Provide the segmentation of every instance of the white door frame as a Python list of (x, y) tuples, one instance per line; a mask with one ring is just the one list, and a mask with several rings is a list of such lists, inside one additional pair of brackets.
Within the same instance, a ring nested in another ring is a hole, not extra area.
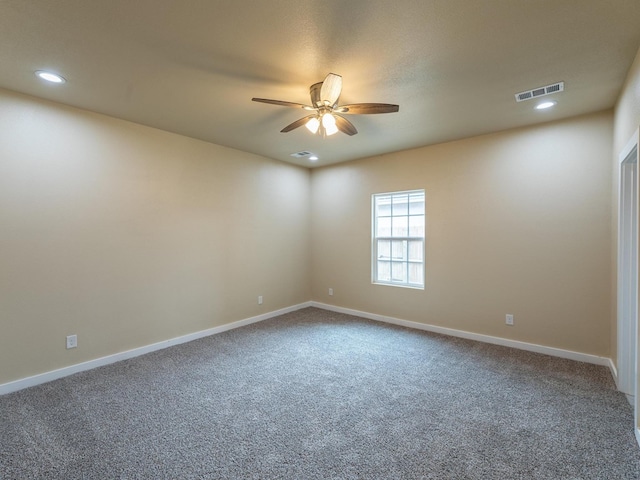
[(628, 396), (634, 408), (634, 429), (637, 441), (640, 445), (640, 383), (639, 378), (640, 368), (638, 351), (640, 343), (638, 324), (638, 162), (640, 138), (638, 129), (619, 155), (618, 238), (617, 281), (617, 316), (618, 388)]

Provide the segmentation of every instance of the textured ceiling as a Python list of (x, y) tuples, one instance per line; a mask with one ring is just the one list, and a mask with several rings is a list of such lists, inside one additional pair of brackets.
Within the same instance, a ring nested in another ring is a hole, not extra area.
[[(319, 166), (612, 108), (640, 43), (640, 0), (314, 0), (251, 1), (247, 0), (0, 0), (0, 87), (32, 95), (300, 165)], [(400, 104), (399, 113), (349, 116), (360, 133), (352, 137), (340, 133), (323, 140), (302, 128), (283, 134), (281, 128), (307, 113), (301, 110), (250, 102), (254, 96), (309, 104), (309, 85), (322, 80), (330, 71), (343, 76), (342, 103), (377, 102)], [(553, 96), (559, 104), (550, 111), (534, 111), (534, 101), (515, 103), (514, 93), (564, 80), (566, 90)], [(32, 75), (38, 69), (56, 70), (68, 79), (65, 85), (49, 85)], [(308, 149), (321, 157), (317, 163), (291, 158), (290, 153)]]

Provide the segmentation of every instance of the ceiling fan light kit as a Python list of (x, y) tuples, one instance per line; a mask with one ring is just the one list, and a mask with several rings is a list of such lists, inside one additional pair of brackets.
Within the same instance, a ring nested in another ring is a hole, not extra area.
[(299, 119), (283, 128), (281, 132), (286, 133), (303, 125), (312, 133), (324, 137), (332, 135), (339, 131), (350, 136), (358, 133), (354, 125), (340, 114), (377, 114), (399, 112), (399, 106), (394, 104), (374, 103), (363, 103), (338, 106), (338, 102), (342, 88), (342, 76), (329, 73), (323, 82), (312, 84), (310, 88), (311, 106), (292, 102), (252, 97), (252, 101), (307, 110), (315, 113)]
[(317, 117), (313, 117), (307, 121), (305, 125), (308, 130), (312, 133), (315, 134), (317, 133), (320, 126), (320, 122), (318, 118)]

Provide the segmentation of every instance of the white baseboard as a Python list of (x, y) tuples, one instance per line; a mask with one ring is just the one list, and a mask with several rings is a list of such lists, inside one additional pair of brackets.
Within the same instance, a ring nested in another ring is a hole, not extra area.
[(310, 306), (378, 321), (441, 334), (473, 340), (486, 343), (510, 347), (522, 350), (593, 364), (605, 366), (615, 369), (612, 361), (608, 358), (561, 349), (485, 335), (450, 328), (442, 327), (375, 314), (312, 301)]
[(615, 383), (616, 387), (617, 389), (618, 387), (618, 373), (617, 368), (614, 362), (613, 363), (613, 359), (609, 358), (608, 361), (608, 366)]
[(219, 326), (163, 341), (114, 354), (66, 367), (6, 383), (0, 385), (0, 395), (6, 394), (48, 382), (80, 372), (121, 361), (180, 344), (241, 327), (311, 306), (311, 301), (256, 316), (240, 320)]
[[(255, 323), (308, 307), (314, 307), (361, 317), (373, 320), (441, 334), (519, 349), (608, 367), (617, 385), (617, 370), (612, 360), (608, 358), (545, 346), (474, 333), (455, 329), (425, 324), (317, 302), (311, 301), (234, 322), (148, 345), (36, 375), (3, 384), (0, 384), (0, 395), (6, 394), (48, 382), (80, 372), (128, 359), (173, 346)], [(640, 431), (637, 431), (638, 439), (640, 444)]]

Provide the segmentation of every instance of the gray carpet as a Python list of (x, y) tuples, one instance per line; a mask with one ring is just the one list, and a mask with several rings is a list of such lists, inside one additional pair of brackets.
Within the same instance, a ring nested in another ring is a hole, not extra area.
[(640, 479), (640, 450), (633, 436), (633, 413), (624, 396), (616, 391), (607, 368), (407, 329), (313, 308), (309, 308), (256, 324), (0, 397), (0, 479), (50, 478), (55, 479), (187, 479), (194, 478), (379, 479)]

